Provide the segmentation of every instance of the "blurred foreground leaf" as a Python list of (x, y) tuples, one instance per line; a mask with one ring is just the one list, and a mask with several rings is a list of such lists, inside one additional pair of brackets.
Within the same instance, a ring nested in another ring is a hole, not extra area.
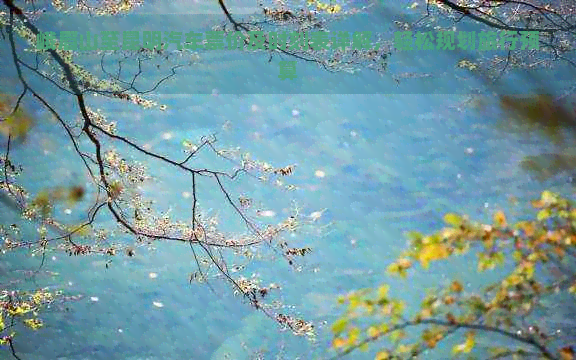
[(33, 125), (34, 121), (22, 108), (21, 103), (15, 111), (13, 111), (13, 105), (14, 101), (11, 101), (10, 97), (0, 92), (0, 133), (7, 137), (10, 135), (15, 139), (24, 138)]

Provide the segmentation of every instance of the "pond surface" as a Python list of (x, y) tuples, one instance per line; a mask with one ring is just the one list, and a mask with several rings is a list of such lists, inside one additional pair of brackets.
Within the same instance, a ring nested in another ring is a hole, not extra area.
[[(315, 345), (278, 329), (276, 323), (249, 308), (218, 282), (214, 282), (215, 294), (203, 285), (188, 283), (188, 274), (195, 270), (192, 255), (177, 244), (158, 245), (155, 251), (141, 253), (133, 259), (118, 258), (107, 270), (102, 259), (67, 258), (62, 254), (49, 255), (44, 269), (61, 273), (52, 280), (38, 280), (51, 284), (65, 284), (65, 292), (85, 294), (84, 299), (70, 305), (70, 310), (51, 313), (45, 317), (46, 328), (17, 343), (22, 359), (102, 360), (211, 359), (249, 359), (249, 354), (241, 344), (253, 350), (268, 349), (265, 359), (312, 359), (326, 354), (329, 343), (328, 324), (336, 317), (335, 295), (386, 281), (384, 270), (406, 245), (404, 231), (416, 229), (425, 232), (440, 229), (444, 212), (462, 212), (486, 221), (495, 209), (511, 209), (508, 197), (513, 195), (523, 204), (545, 188), (566, 192), (571, 190), (564, 178), (539, 184), (517, 165), (524, 156), (551, 150), (544, 140), (499, 131), (495, 125), (499, 119), (483, 114), (464, 104), (473, 88), (482, 84), (470, 82), (466, 90), (457, 78), (448, 76), (434, 80), (404, 80), (400, 90), (393, 80), (366, 72), (355, 76), (327, 73), (313, 65), (297, 63), (303, 93), (308, 82), (323, 85), (330, 94), (322, 94), (315, 90), (308, 94), (285, 94), (281, 80), (261, 85), (259, 72), (274, 74), (278, 66), (263, 56), (250, 57), (244, 54), (206, 53), (197, 71), (203, 80), (169, 83), (153, 99), (168, 106), (166, 111), (141, 109), (90, 97), (92, 107), (99, 108), (118, 123), (118, 129), (158, 152), (178, 157), (182, 155), (182, 142), (217, 131), (220, 145), (242, 147), (256, 158), (278, 165), (297, 164), (293, 180), (302, 190), (283, 193), (243, 180), (244, 190), (281, 216), (294, 197), (306, 213), (325, 210), (317, 221), (325, 229), (307, 239), (314, 252), (304, 261), (302, 272), (293, 272), (282, 262), (263, 262), (251, 270), (282, 286), (282, 302), (295, 308), (286, 310), (316, 323), (320, 335)], [(66, 184), (86, 179), (64, 135), (55, 123), (47, 122), (37, 126), (28, 139), (30, 145), (14, 151), (15, 159), (23, 163), (29, 185), (37, 189), (58, 182)], [(391, 282), (393, 294), (416, 306), (426, 286), (445, 283), (456, 272), (471, 287), (494, 275), (479, 279), (473, 272), (465, 276), (470, 266), (465, 258), (431, 267), (428, 272), (413, 276), (408, 283)], [(157, 181), (150, 188), (150, 195), (182, 217), (191, 205), (181, 196), (190, 186), (187, 178), (174, 175), (174, 171), (147, 159), (146, 164)], [(418, 71), (440, 74), (449, 72), (458, 57), (449, 53), (437, 53), (434, 61), (426, 53), (397, 54), (394, 71)], [(147, 5), (142, 11), (165, 13), (183, 10), (185, 3)], [(372, 26), (391, 29), (389, 19), (377, 19), (386, 9), (376, 8)], [(225, 83), (230, 88), (256, 89), (251, 93), (228, 93), (216, 86)], [(43, 91), (52, 91), (51, 100), (65, 105), (71, 100), (47, 87)], [(217, 189), (206, 186), (203, 193), (207, 200), (220, 198)], [(356, 353), (353, 359), (371, 359), (371, 353)], [(217, 11), (216, 6), (201, 4), (202, 11)], [(408, 3), (398, 2), (396, 11), (404, 12)], [(81, 218), (79, 209), (66, 216)], [(221, 223), (234, 222), (227, 213)], [(239, 223), (230, 228), (241, 232)], [(48, 117), (41, 109), (36, 115)], [(18, 84), (12, 78), (5, 84)], [(73, 119), (73, 112), (62, 112)], [(159, 275), (151, 280), (151, 271)], [(1, 64), (10, 66), (4, 57)]]

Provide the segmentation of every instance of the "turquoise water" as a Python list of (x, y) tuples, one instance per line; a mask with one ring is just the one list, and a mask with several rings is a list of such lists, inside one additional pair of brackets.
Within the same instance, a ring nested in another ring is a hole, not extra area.
[[(314, 66), (297, 65), (305, 80), (325, 84), (334, 94), (282, 94), (282, 83), (266, 84), (269, 94), (212, 94), (213, 84), (220, 82), (247, 83), (257, 90), (261, 84), (249, 83), (266, 65), (267, 59), (252, 62), (248, 56), (224, 54), (205, 54), (198, 72), (215, 82), (170, 84), (153, 99), (168, 106), (167, 111), (143, 110), (117, 102), (105, 102), (99, 97), (89, 99), (92, 107), (101, 109), (118, 123), (118, 131), (151, 146), (155, 151), (177, 157), (183, 156), (181, 143), (217, 131), (220, 145), (241, 147), (255, 157), (279, 165), (297, 164), (293, 180), (302, 190), (284, 193), (243, 178), (238, 188), (280, 216), (295, 198), (305, 214), (326, 209), (317, 223), (319, 229), (294, 239), (312, 247), (314, 252), (303, 260), (301, 272), (294, 272), (281, 261), (261, 262), (245, 271), (260, 273), (266, 281), (282, 285), (282, 312), (296, 314), (315, 323), (320, 336), (314, 345), (279, 329), (277, 324), (240, 301), (221, 281), (212, 281), (214, 293), (204, 285), (188, 284), (188, 274), (196, 269), (191, 252), (177, 244), (157, 244), (155, 251), (140, 250), (135, 258), (116, 258), (107, 270), (104, 259), (71, 257), (57, 253), (49, 255), (43, 269), (61, 273), (55, 278), (44, 276), (37, 279), (40, 285), (64, 286), (65, 292), (83, 294), (85, 298), (44, 316), (46, 328), (19, 340), (16, 345), (23, 359), (111, 360), (178, 359), (224, 359), (227, 352), (231, 359), (248, 359), (250, 351), (242, 349), (243, 342), (250, 350), (267, 349), (266, 359), (310, 359), (328, 354), (329, 336), (326, 325), (336, 317), (335, 295), (387, 281), (384, 271), (405, 245), (404, 230), (432, 231), (441, 227), (442, 214), (449, 211), (463, 212), (485, 221), (495, 209), (510, 209), (508, 195), (516, 196), (521, 203), (536, 196), (544, 187), (568, 193), (571, 189), (563, 177), (543, 184), (533, 180), (517, 165), (523, 157), (551, 150), (548, 144), (537, 137), (530, 138), (497, 130), (498, 111), (489, 116), (464, 105), (466, 95), (448, 93), (451, 88), (463, 89), (463, 84), (448, 75), (437, 82), (426, 80), (405, 80), (400, 91), (393, 80), (363, 73), (355, 77), (326, 73)], [(47, 120), (35, 127), (25, 145), (13, 151), (14, 159), (25, 166), (26, 183), (35, 190), (55, 183), (70, 184), (88, 180), (57, 124)], [(406, 283), (391, 280), (393, 294), (416, 306), (426, 286), (445, 283), (456, 273), (471, 288), (496, 275), (490, 273), (480, 280), (465, 258), (431, 267), (428, 272), (413, 275)], [(190, 188), (189, 179), (148, 159), (145, 163), (156, 180), (145, 187), (160, 207), (185, 220), (191, 205), (181, 195)], [(395, 71), (423, 71), (438, 74), (448, 73), (456, 55), (438, 53), (435, 62), (427, 54), (399, 54), (394, 61)], [(201, 193), (206, 208), (222, 212), (222, 223), (229, 231), (244, 231), (222, 206), (222, 195), (206, 182)], [(43, 91), (71, 121), (74, 117), (69, 98), (44, 85)], [(39, 265), (37, 259), (7, 258), (6, 270)], [(176, 2), (170, 5), (154, 4), (142, 9), (159, 13), (178, 12), (185, 4)], [(507, 84), (511, 90), (533, 86), (526, 79)], [(80, 208), (67, 215), (59, 209), (65, 219), (81, 220)], [(384, 84), (391, 87), (390, 95), (373, 93)], [(193, 87), (201, 95), (186, 95), (180, 86)], [(199, 4), (205, 12), (218, 10), (213, 5)], [(371, 354), (356, 353), (352, 359), (369, 359)], [(47, 118), (47, 113), (31, 105), (37, 116)], [(443, 359), (442, 350), (425, 358)], [(14, 78), (6, 77), (5, 86), (18, 84)], [(471, 89), (482, 84), (472, 81), (465, 84)], [(322, 179), (314, 175), (317, 169), (326, 173)], [(2, 65), (10, 66), (7, 58), (2, 57)], [(162, 302), (163, 308), (154, 307), (153, 302)], [(151, 271), (159, 275), (154, 279), (148, 278)], [(385, 8), (376, 8), (376, 14), (385, 12)], [(128, 241), (121, 233), (116, 240)], [(442, 90), (432, 96), (438, 85)], [(390, 27), (386, 19), (380, 25)]]

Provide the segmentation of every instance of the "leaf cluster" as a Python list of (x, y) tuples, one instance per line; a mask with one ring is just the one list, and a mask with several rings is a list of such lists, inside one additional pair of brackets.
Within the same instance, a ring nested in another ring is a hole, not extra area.
[[(424, 298), (418, 310), (409, 312), (404, 301), (389, 296), (389, 285), (384, 284), (376, 288), (356, 291), (340, 298), (339, 303), (347, 308), (332, 327), (334, 338), (332, 345), (342, 356), (360, 348), (367, 349), (370, 342), (383, 341), (388, 343), (377, 355), (376, 360), (409, 358), (434, 348), (449, 335), (461, 329), (462, 342), (456, 344), (452, 350), (454, 355), (470, 353), (476, 346), (478, 333), (495, 334), (507, 340), (511, 346), (501, 348), (489, 347), (489, 351), (515, 358), (527, 354), (537, 355), (546, 359), (574, 359), (570, 341), (556, 337), (545, 311), (550, 311), (544, 304), (562, 294), (576, 297), (576, 208), (572, 202), (550, 191), (544, 191), (540, 198), (530, 202), (535, 210), (534, 219), (510, 223), (503, 211), (495, 211), (491, 224), (472, 222), (466, 216), (450, 213), (444, 216), (446, 227), (430, 235), (414, 232), (408, 233), (409, 245), (399, 258), (388, 266), (388, 274), (406, 279), (411, 271), (427, 270), (433, 262), (448, 261), (451, 257), (468, 253), (476, 254), (476, 266), (479, 273), (499, 267), (503, 275), (501, 280), (475, 292), (466, 290), (462, 283), (454, 278), (447, 286), (431, 290)], [(418, 332), (407, 332), (412, 327), (423, 329), (418, 337)], [(357, 324), (361, 319), (372, 324), (362, 327)], [(559, 311), (561, 307), (555, 306), (551, 311)]]

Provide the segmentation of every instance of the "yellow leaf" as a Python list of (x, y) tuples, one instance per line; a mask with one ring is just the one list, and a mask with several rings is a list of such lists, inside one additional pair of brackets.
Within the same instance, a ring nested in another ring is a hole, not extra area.
[(555, 194), (549, 191), (543, 191), (541, 195), (541, 201), (544, 202), (545, 205), (550, 205), (556, 203), (556, 201), (557, 199)]
[(470, 353), (474, 346), (475, 346), (474, 333), (469, 331), (466, 335), (466, 340), (463, 344), (455, 345), (452, 350), (453, 354), (464, 353)]
[(400, 271), (400, 266), (398, 264), (394, 263), (393, 263), (388, 266), (387, 271), (388, 273), (393, 275), (394, 274), (398, 274)]
[(422, 249), (418, 255), (420, 261), (422, 266), (426, 269), (429, 267), (429, 260), (437, 260), (447, 258), (449, 254), (447, 247), (441, 244), (432, 244), (426, 246)]
[(535, 271), (534, 263), (530, 262), (526, 262), (524, 266), (524, 271), (528, 279), (532, 279)]
[(368, 337), (373, 338), (379, 337), (380, 333), (379, 329), (373, 326), (370, 326), (367, 331)]
[(431, 317), (432, 315), (432, 311), (428, 308), (424, 308), (420, 313), (421, 318), (423, 319), (427, 319)]
[(560, 242), (558, 241), (562, 240), (562, 234), (558, 231), (551, 231), (553, 232), (548, 232), (547, 237), (547, 239), (553, 242)]
[(399, 258), (396, 263), (398, 264), (398, 266), (404, 269), (406, 269), (410, 268), (412, 264), (410, 260), (405, 258)]
[(24, 302), (17, 306), (13, 309), (9, 309), (9, 311), (10, 315), (15, 316), (19, 316), (27, 313), (33, 310), (32, 309), (30, 305), (30, 304)]
[(432, 349), (436, 347), (437, 344), (440, 339), (438, 339), (433, 335), (435, 334), (431, 333), (427, 330), (422, 334), (423, 338), (424, 342), (425, 342), (426, 346)]
[(378, 300), (384, 299), (388, 297), (387, 296), (390, 286), (389, 288), (389, 285), (383, 284), (385, 285), (380, 286), (378, 290)]
[(351, 312), (353, 311), (361, 305), (360, 295), (357, 293), (352, 293), (348, 295), (348, 311)]
[(530, 222), (529, 222), (524, 225), (523, 229), (527, 237), (528, 235), (529, 237), (534, 235), (535, 229), (534, 224)]
[(497, 211), (494, 215), (493, 221), (494, 219), (494, 224), (498, 227), (504, 227), (507, 225), (506, 220), (505, 214), (501, 211)]
[(407, 346), (407, 345), (402, 344), (398, 346), (396, 350), (399, 353), (406, 353), (411, 351), (411, 347)]
[[(477, 67), (477, 65), (472, 62), (469, 61), (464, 59), (458, 62), (457, 66), (461, 68), (466, 68), (472, 71), (473, 69), (474, 71)], [(437, 2), (437, 6), (441, 7), (439, 6)]]
[(24, 322), (27, 326), (34, 330), (36, 330), (43, 326), (43, 324), (40, 320), (36, 319), (25, 319)]
[(574, 357), (575, 353), (572, 347), (568, 346), (560, 349), (560, 353), (561, 357), (562, 360), (574, 360)]
[(390, 356), (390, 353), (384, 350), (379, 352), (376, 355), (375, 360), (389, 360)]
[(443, 300), (443, 301), (446, 305), (450, 305), (454, 303), (455, 302), (455, 298), (451, 296), (446, 296)]
[(333, 348), (340, 348), (345, 346), (347, 342), (345, 339), (341, 338), (337, 338), (333, 340), (332, 345)]
[(341, 6), (337, 4), (332, 6), (331, 6), (327, 8), (327, 12), (332, 14), (335, 13), (339, 13), (341, 10)]
[(459, 293), (460, 292), (463, 290), (463, 287), (461, 283), (457, 281), (453, 281), (450, 287), (451, 291)]

